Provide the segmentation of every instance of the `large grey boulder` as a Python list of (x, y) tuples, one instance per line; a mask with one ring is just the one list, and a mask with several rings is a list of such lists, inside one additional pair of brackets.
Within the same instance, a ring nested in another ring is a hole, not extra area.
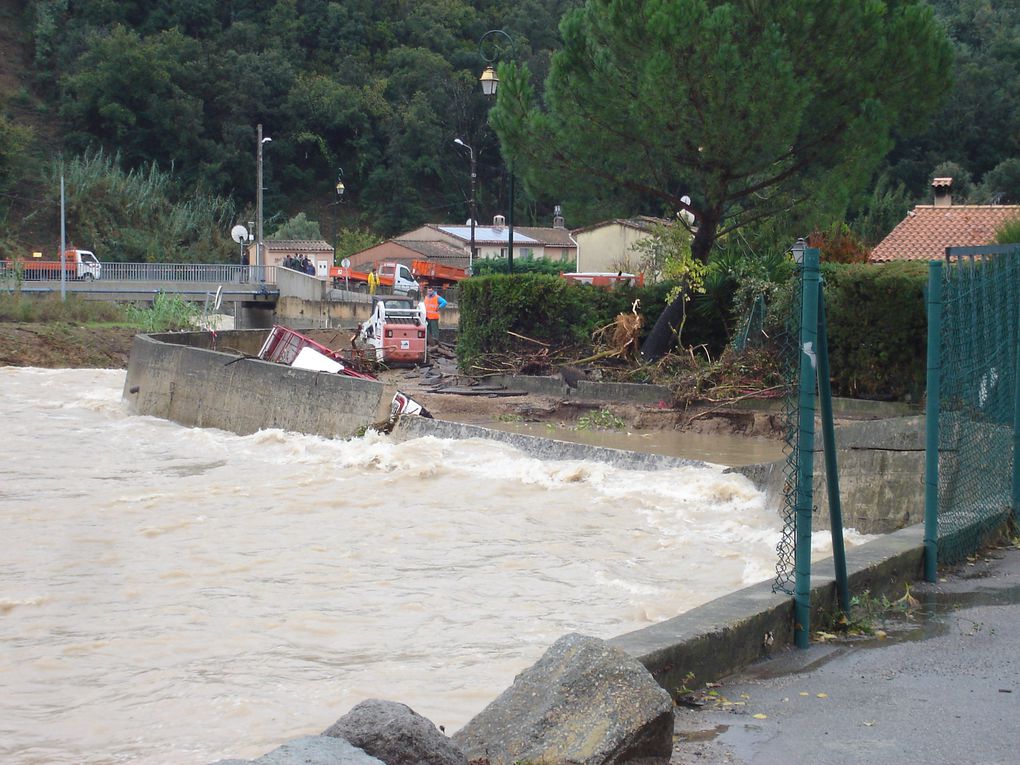
[(573, 633), (560, 638), (535, 664), (517, 676), (515, 683), (452, 737), (471, 760), (486, 759), (493, 765), (509, 765), (520, 762), (548, 765), (613, 765), (642, 759), (667, 761), (672, 753), (673, 701), (640, 663), (600, 639)]
[(383, 765), (380, 761), (342, 739), (330, 738), (322, 736), (306, 736), (291, 740), (274, 750), (252, 761), (240, 760), (222, 760), (212, 765)]
[(401, 703), (372, 699), (359, 703), (324, 732), (324, 736), (342, 738), (388, 765), (467, 765), (467, 759), (463, 752), (429, 720), (417, 714), (409, 707)]

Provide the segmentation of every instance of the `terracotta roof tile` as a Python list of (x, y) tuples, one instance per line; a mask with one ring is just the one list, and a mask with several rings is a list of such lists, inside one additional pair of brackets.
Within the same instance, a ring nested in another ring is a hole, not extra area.
[(1020, 205), (980, 205), (922, 206), (918, 205), (871, 252), (868, 262), (883, 262), (913, 260), (944, 259), (946, 246), (974, 246), (994, 244), (996, 231), (1007, 221), (1020, 217)]

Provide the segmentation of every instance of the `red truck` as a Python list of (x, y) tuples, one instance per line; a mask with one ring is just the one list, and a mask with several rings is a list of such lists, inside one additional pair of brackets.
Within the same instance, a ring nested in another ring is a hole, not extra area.
[[(44, 259), (41, 252), (35, 252), (31, 258), (20, 258), (13, 260), (0, 261), (0, 272), (4, 277), (20, 272), (25, 280), (61, 279), (61, 262), (59, 256), (51, 259)], [(101, 278), (102, 265), (91, 251), (77, 249), (65, 249), (64, 268), (65, 278), (71, 280), (92, 280)]]

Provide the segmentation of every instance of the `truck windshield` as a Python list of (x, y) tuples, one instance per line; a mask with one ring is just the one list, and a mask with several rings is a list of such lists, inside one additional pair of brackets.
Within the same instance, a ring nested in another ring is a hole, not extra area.
[(93, 253), (85, 251), (80, 252), (81, 259), (83, 263), (94, 263), (98, 264), (98, 260)]

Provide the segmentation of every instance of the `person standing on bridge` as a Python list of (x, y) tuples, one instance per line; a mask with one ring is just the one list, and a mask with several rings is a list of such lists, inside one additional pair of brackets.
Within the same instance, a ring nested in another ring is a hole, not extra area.
[(425, 298), (428, 344), (438, 344), (438, 325), (441, 309), (446, 307), (447, 301), (437, 293), (434, 287), (429, 287)]
[(370, 295), (375, 295), (379, 284), (379, 279), (375, 268), (373, 268), (369, 271), (368, 278), (368, 291)]

